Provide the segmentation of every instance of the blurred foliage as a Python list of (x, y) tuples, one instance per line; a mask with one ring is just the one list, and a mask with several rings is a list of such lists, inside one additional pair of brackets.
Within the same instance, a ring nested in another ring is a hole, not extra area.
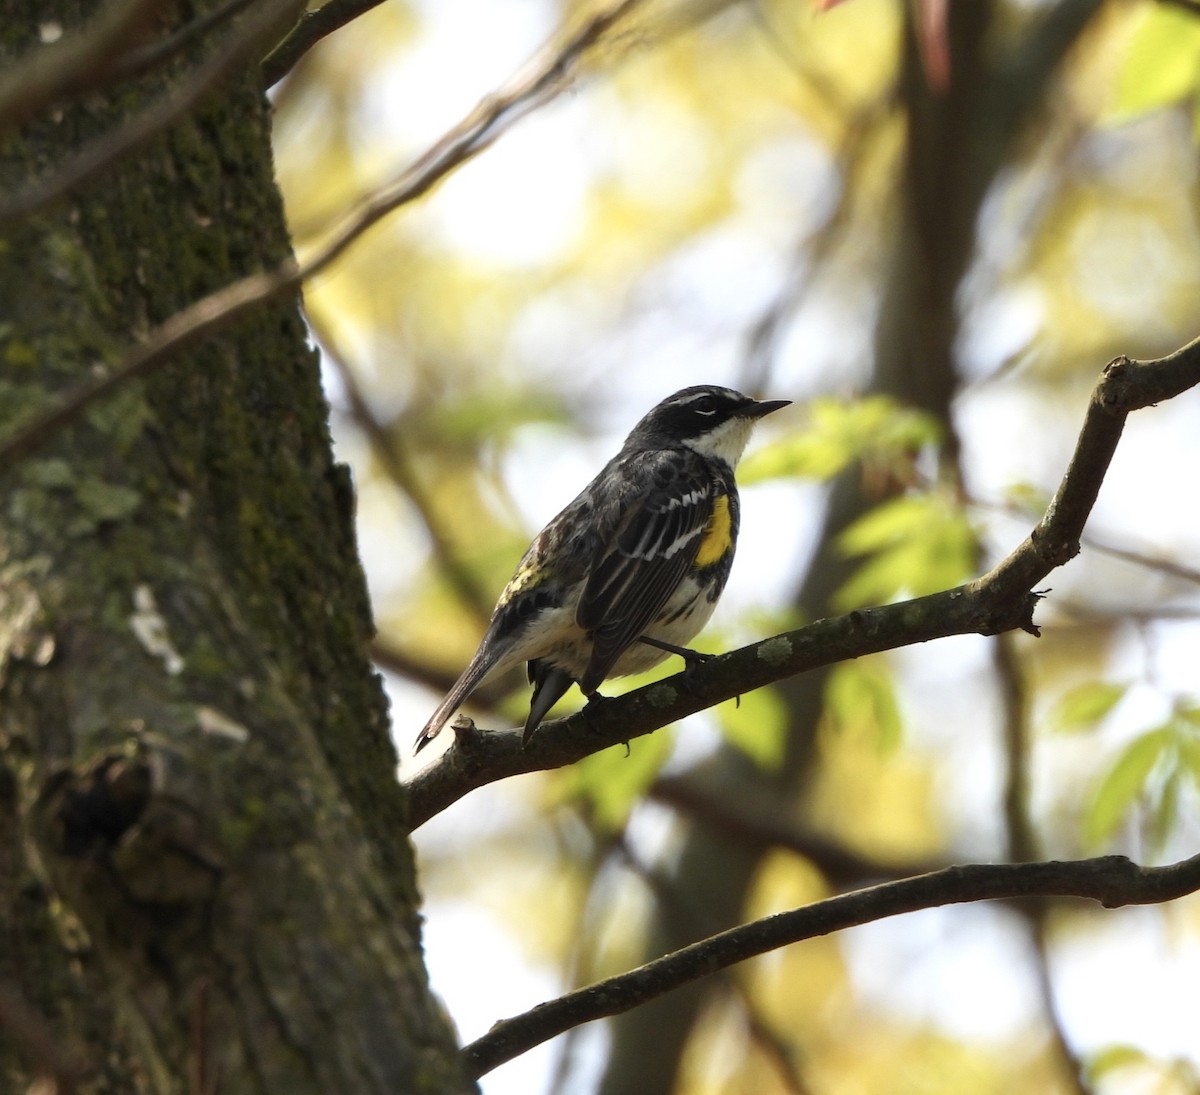
[(837, 732), (873, 739), (881, 753), (888, 754), (900, 746), (903, 734), (903, 726), (893, 678), (883, 659), (869, 658), (840, 664), (830, 673), (826, 686), (825, 715), (829, 725)]
[(923, 450), (941, 441), (943, 430), (929, 414), (900, 406), (888, 397), (876, 395), (850, 401), (816, 397), (806, 405), (807, 421), (791, 434), (759, 448), (739, 466), (739, 481), (745, 485), (773, 478), (831, 479), (853, 463), (862, 464), (868, 477), (872, 468), (904, 483), (912, 480), (903, 472)]
[(783, 761), (787, 723), (785, 706), (776, 691), (768, 687), (749, 692), (732, 704), (722, 704), (716, 711), (719, 728), (724, 738), (764, 770), (776, 769)]
[(589, 816), (601, 830), (618, 831), (622, 829), (635, 805), (653, 782), (672, 749), (674, 735), (666, 730), (637, 739), (624, 749), (612, 748), (594, 754), (572, 767), (561, 781), (561, 792), (567, 796), (582, 798), (587, 804)]
[(1129, 686), (1117, 682), (1094, 680), (1076, 686), (1067, 691), (1057, 702), (1050, 716), (1050, 722), (1053, 729), (1061, 733), (1075, 733), (1092, 731), (1107, 717), (1126, 694)]
[[(1091, 386), (1110, 356), (1161, 354), (1194, 337), (1200, 284), (1196, 127), (1200, 20), (1175, 4), (1123, 0), (1101, 5), (987, 195), (969, 268), (956, 290), (958, 384), (950, 423), (868, 391), (873, 332), (894, 260), (908, 126), (896, 87), (904, 12), (903, 0), (848, 0), (826, 11), (792, 0), (686, 3), (648, 1), (557, 99), (526, 117), (423, 200), (387, 219), (305, 292), (315, 329), (333, 335), (374, 413), (406, 456), (423, 499), (393, 481), (365, 443), (331, 370), (336, 435), (358, 483), (362, 550), (385, 643), (455, 674), (472, 652), (490, 605), (465, 602), (450, 572), (465, 566), (480, 588), (498, 593), (530, 538), (600, 467), (641, 412), (672, 389), (704, 379), (798, 401), (765, 423), (743, 467), (743, 537), (728, 591), (699, 649), (721, 649), (797, 623), (793, 601), (832, 478), (849, 472), (873, 505), (836, 544), (856, 568), (834, 597), (841, 610), (938, 590), (977, 576), (1025, 537), (1062, 476)], [(1025, 715), (1031, 824), (1046, 857), (1073, 857), (1098, 846), (1156, 858), (1194, 851), (1200, 758), (1193, 701), (1199, 605), (1186, 575), (1088, 549), (1055, 576), (1037, 616), (1044, 637), (1016, 641), (1020, 680), (999, 673), (984, 639), (936, 644), (838, 667), (829, 679), (810, 789), (781, 818), (878, 863), (1003, 858), (1010, 711)], [(565, 987), (634, 962), (654, 918), (705, 917), (670, 901), (681, 825), (649, 792), (662, 768), (690, 775), (728, 741), (761, 776), (783, 763), (790, 714), (783, 689), (766, 689), (564, 771), (480, 791), (417, 834), (433, 940), (440, 909), (480, 909), (475, 931), (455, 932), (443, 991), (453, 1012), (491, 1000), (490, 1019), (523, 1008), (483, 975), (491, 956), (513, 949)], [(856, 960), (859, 935), (811, 941), (733, 971), (691, 1038), (677, 1092), (1069, 1092), (1027, 950), (1000, 912), (977, 937), (913, 926), (888, 937), (925, 988), (921, 1007)], [(324, 42), (275, 93), (278, 168), (299, 246), (317, 238), (350, 201), (390, 178), (517, 71), (540, 44), (596, 8), (582, 0), (391, 0)], [(1089, 534), (1171, 562), (1200, 558), (1190, 486), (1200, 465), (1195, 395), (1131, 419)], [(1064, 1020), (1097, 1092), (1188, 1088), (1177, 1065), (1064, 1004)], [(775, 851), (758, 870), (746, 917), (816, 899), (831, 889), (812, 860)], [(1013, 47), (1055, 2), (997, 0), (990, 52)], [(401, 750), (437, 700), (431, 683), (415, 678), (392, 690)], [(1112, 995), (1162, 1009), (1160, 1026), (1175, 1030), (1180, 1006), (1147, 972), (1144, 985)], [(557, 1090), (593, 1090), (587, 1057), (564, 1039)], [(528, 690), (517, 680), (502, 711), (475, 712), (483, 726), (522, 720)], [(1200, 924), (1182, 921), (1161, 967), (1200, 946)], [(1055, 925), (1065, 941), (1082, 933), (1087, 916), (1072, 906)], [(496, 1074), (484, 1091), (538, 1090)]]
[(941, 490), (908, 495), (884, 502), (855, 522), (839, 537), (839, 547), (850, 557), (869, 557), (835, 595), (834, 605), (843, 610), (888, 602), (902, 595), (919, 596), (958, 585), (973, 574), (977, 552), (977, 538), (958, 500)]
[(1177, 703), (1165, 722), (1137, 734), (1118, 754), (1094, 791), (1084, 816), (1084, 834), (1087, 845), (1094, 848), (1106, 843), (1140, 799), (1147, 807), (1149, 836), (1152, 848), (1161, 849), (1176, 826), (1180, 793), (1189, 788), (1193, 804), (1200, 785), (1200, 707), (1190, 703)]
[(1110, 118), (1115, 123), (1126, 122), (1163, 107), (1182, 102), (1192, 110), (1196, 134), (1200, 138), (1200, 22), (1193, 12), (1166, 3), (1144, 8), (1128, 46)]

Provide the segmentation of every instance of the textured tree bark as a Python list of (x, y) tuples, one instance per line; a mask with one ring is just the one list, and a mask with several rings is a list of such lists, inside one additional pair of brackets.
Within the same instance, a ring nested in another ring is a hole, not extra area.
[[(270, 307), (91, 410), (0, 481), (0, 1089), (24, 1092), (37, 1076), (55, 1076), (61, 1089), (91, 1092), (468, 1092), (449, 1026), (430, 993), (420, 954), (415, 877), (381, 688), (366, 654), (371, 620), (353, 537), (350, 483), (332, 458), (317, 365), (294, 300)], [(180, 122), (65, 201), (0, 237), (0, 435), (47, 407), (74, 382), (110, 365), (139, 334), (206, 292), (286, 257), (289, 246), (269, 153), (269, 112), (251, 65)], [(197, 38), (162, 69), (62, 102), (0, 139), (0, 194), (23, 188), (186, 79), (206, 53), (228, 47), (225, 27)], [(0, 0), (2, 64), (38, 47), (48, 18), (41, 0)], [(153, 37), (168, 35), (200, 12), (163, 4)], [(69, 35), (94, 6), (79, 1), (54, 11)]]

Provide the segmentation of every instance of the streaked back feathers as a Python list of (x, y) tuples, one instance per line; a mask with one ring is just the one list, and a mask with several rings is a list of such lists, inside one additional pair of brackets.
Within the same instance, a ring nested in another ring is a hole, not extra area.
[(535, 538), (500, 597), (477, 653), (417, 738), (419, 752), (487, 674), (525, 662), (535, 687), (525, 738), (574, 682), (590, 699), (602, 680), (648, 669), (682, 647), (704, 626), (728, 576), (737, 536), (739, 507), (733, 472), (757, 420), (790, 401), (757, 401), (725, 386), (699, 385), (679, 390), (652, 408), (633, 428), (619, 453)]

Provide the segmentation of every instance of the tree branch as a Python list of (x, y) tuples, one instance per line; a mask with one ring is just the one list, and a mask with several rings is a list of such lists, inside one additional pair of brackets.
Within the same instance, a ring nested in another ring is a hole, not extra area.
[(319, 8), (305, 13), (282, 41), (267, 55), (262, 64), (262, 85), (265, 89), (271, 87), (289, 73), (305, 54), (322, 39), (379, 5), (384, 0), (329, 0)]
[(913, 911), (952, 904), (1036, 896), (1073, 897), (1095, 900), (1107, 908), (1167, 902), (1200, 889), (1200, 855), (1166, 867), (1143, 868), (1122, 856), (1108, 856), (1080, 861), (958, 866), (841, 895), (729, 929), (629, 971), (562, 996), (497, 1024), (463, 1050), (470, 1076), (476, 1078), (565, 1031), (586, 1022), (621, 1013), (686, 984), (750, 958), (796, 942)]
[(1040, 597), (1033, 587), (1079, 552), (1079, 540), (1130, 412), (1172, 398), (1200, 382), (1200, 343), (1198, 339), (1165, 358), (1139, 362), (1122, 356), (1109, 363), (1093, 392), (1076, 448), (1058, 491), (1029, 538), (988, 573), (973, 582), (939, 593), (819, 621), (709, 660), (702, 665), (617, 698), (595, 703), (565, 719), (546, 724), (523, 748), (519, 730), (486, 733), (458, 722), (452, 747), (409, 782), (411, 821), (415, 828), (475, 788), (517, 774), (566, 766), (605, 748), (624, 743), (715, 704), (804, 671), (869, 654), (959, 634), (991, 635), (1019, 628), (1037, 635), (1032, 613)]

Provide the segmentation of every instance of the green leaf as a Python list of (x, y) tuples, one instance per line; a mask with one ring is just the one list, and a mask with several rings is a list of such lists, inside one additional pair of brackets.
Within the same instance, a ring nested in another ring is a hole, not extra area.
[(899, 497), (882, 503), (851, 524), (839, 537), (839, 546), (847, 555), (864, 555), (891, 547), (919, 534), (929, 509), (929, 495), (912, 494)]
[(1108, 120), (1114, 122), (1125, 122), (1159, 108), (1178, 102), (1195, 93), (1200, 85), (1200, 18), (1178, 7), (1161, 3), (1148, 6), (1132, 37), (1118, 77), (1115, 101)]
[(1147, 1064), (1150, 1059), (1143, 1050), (1129, 1044), (1114, 1044), (1105, 1047), (1089, 1057), (1086, 1068), (1087, 1079), (1090, 1084), (1094, 1084), (1109, 1073), (1124, 1068), (1134, 1067)]
[(775, 689), (759, 688), (742, 696), (739, 703), (724, 703), (717, 710), (718, 723), (724, 738), (766, 771), (777, 771), (783, 758), (786, 727), (786, 707)]
[(615, 830), (623, 826), (633, 807), (657, 776), (673, 747), (675, 734), (665, 728), (638, 738), (629, 744), (628, 751), (622, 746), (613, 747), (587, 757), (565, 773), (565, 792), (568, 796), (585, 798), (592, 804), (595, 822), (603, 829)]
[(851, 734), (867, 734), (876, 740), (881, 753), (889, 754), (899, 747), (903, 737), (903, 725), (892, 676), (885, 659), (869, 658), (839, 664), (830, 672), (825, 691), (825, 714), (837, 732)]
[(1184, 733), (1178, 736), (1175, 743), (1178, 761), (1182, 770), (1187, 774), (1195, 788), (1200, 792), (1200, 741), (1190, 734)]
[(1004, 492), (1004, 501), (1007, 506), (1027, 512), (1037, 514), (1045, 513), (1053, 496), (1043, 488), (1028, 482), (1017, 482), (1009, 485)]
[(1155, 852), (1161, 852), (1173, 830), (1177, 819), (1181, 779), (1179, 767), (1174, 766), (1166, 776), (1153, 813), (1150, 835), (1151, 846)]
[(1181, 732), (1194, 731), (1200, 731), (1200, 704), (1188, 702), (1181, 700), (1174, 705), (1173, 718), (1181, 725)]
[(808, 421), (804, 429), (766, 446), (745, 459), (739, 466), (739, 482), (746, 484), (774, 478), (800, 478), (824, 481), (834, 476), (854, 460), (876, 460), (889, 465), (901, 464), (922, 448), (940, 441), (942, 431), (933, 416), (901, 406), (885, 396), (871, 396), (858, 400), (814, 399), (807, 405)]
[(845, 611), (864, 605), (888, 602), (905, 593), (914, 597), (948, 588), (965, 580), (974, 570), (977, 544), (975, 534), (963, 511), (946, 492), (938, 491), (927, 494), (913, 494), (886, 501), (844, 530), (837, 544), (847, 555), (871, 555), (870, 559), (857, 570), (832, 599), (835, 607)]
[(1083, 683), (1067, 691), (1056, 703), (1049, 716), (1050, 727), (1057, 733), (1079, 733), (1093, 730), (1107, 716), (1126, 694), (1129, 685), (1096, 680)]
[(1149, 776), (1166, 751), (1174, 745), (1174, 729), (1168, 724), (1145, 732), (1126, 746), (1098, 786), (1085, 812), (1083, 822), (1085, 843), (1090, 847), (1099, 846), (1109, 839), (1135, 801), (1144, 792)]
[(833, 477), (849, 463), (853, 455), (849, 450), (832, 443), (829, 439), (801, 432), (773, 441), (757, 450), (740, 463), (738, 473), (739, 483), (744, 486), (775, 479), (793, 478), (823, 481)]

